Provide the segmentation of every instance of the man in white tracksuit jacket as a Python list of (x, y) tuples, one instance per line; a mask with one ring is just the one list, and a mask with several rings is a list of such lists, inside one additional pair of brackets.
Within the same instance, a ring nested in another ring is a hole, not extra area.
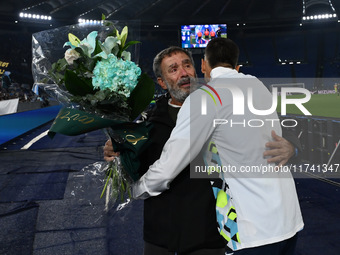
[(145, 199), (150, 196), (155, 196), (168, 189), (171, 182), (193, 159), (201, 153), (206, 166), (197, 166), (192, 164), (191, 169), (192, 176), (207, 177), (207, 172), (219, 170), (221, 180), (214, 182), (213, 187), (216, 199), (216, 211), (220, 234), (228, 241), (228, 246), (238, 254), (283, 254), (293, 254), (296, 241), (296, 233), (302, 229), (304, 224), (302, 218), (293, 178), (287, 168), (275, 169), (263, 156), (264, 144), (272, 140), (271, 135), (272, 129), (281, 136), (281, 127), (276, 111), (276, 105), (272, 103), (272, 96), (265, 86), (255, 77), (237, 72), (238, 48), (235, 43), (228, 39), (217, 38), (210, 41), (205, 51), (205, 59), (202, 63), (202, 71), (206, 77), (211, 79), (209, 83), (194, 91), (185, 101), (178, 115), (177, 123), (168, 141), (165, 145), (160, 159), (153, 164), (145, 175), (133, 185), (133, 194), (135, 198)]

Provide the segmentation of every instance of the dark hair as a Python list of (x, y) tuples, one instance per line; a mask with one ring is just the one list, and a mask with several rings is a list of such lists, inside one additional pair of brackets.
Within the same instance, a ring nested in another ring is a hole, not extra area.
[(162, 73), (161, 66), (162, 61), (165, 57), (169, 57), (174, 53), (181, 52), (186, 54), (189, 58), (192, 63), (193, 67), (194, 65), (194, 61), (190, 52), (184, 49), (177, 46), (172, 46), (170, 47), (165, 49), (158, 53), (154, 59), (153, 64), (153, 70), (156, 77), (162, 77)]
[(239, 48), (232, 40), (225, 38), (218, 37), (220, 38), (215, 38), (210, 41), (207, 46), (205, 50), (205, 56), (211, 68), (214, 68), (218, 66), (230, 66), (234, 69), (237, 65), (239, 56)]

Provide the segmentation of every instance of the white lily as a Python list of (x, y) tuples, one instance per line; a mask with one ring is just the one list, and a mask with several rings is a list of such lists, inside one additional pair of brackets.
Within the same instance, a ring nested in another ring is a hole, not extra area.
[(91, 54), (94, 52), (96, 44), (96, 38), (98, 34), (98, 32), (96, 31), (92, 31), (86, 38), (81, 41), (74, 35), (70, 33), (69, 32), (68, 38), (69, 36), (69, 41), (65, 43), (63, 47), (68, 46), (69, 46), (73, 49), (77, 47), (80, 47), (87, 56), (91, 57)]
[(128, 28), (129, 27), (125, 26), (122, 31), (120, 35), (119, 34), (118, 30), (117, 33), (117, 39), (118, 37), (121, 41), (121, 45), (124, 46), (127, 38), (128, 32)]
[(116, 37), (110, 36), (105, 39), (105, 41), (100, 46), (102, 50), (103, 51), (95, 56), (99, 56), (105, 59), (107, 59), (107, 56), (112, 53), (112, 54), (116, 55), (117, 54), (119, 50), (119, 46), (121, 43), (121, 41)]
[(131, 53), (127, 51), (123, 51), (122, 54), (122, 56), (121, 57), (125, 60), (131, 61)]
[(80, 42), (79, 46), (87, 56), (91, 57), (91, 55), (94, 51), (96, 46), (96, 38), (98, 34), (98, 32), (96, 31), (92, 31), (87, 37)]

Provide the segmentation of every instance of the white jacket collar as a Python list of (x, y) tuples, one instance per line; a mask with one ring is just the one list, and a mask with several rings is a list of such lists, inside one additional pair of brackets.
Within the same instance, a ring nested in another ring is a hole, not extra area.
[(229, 74), (232, 75), (236, 75), (234, 74), (239, 73), (234, 69), (223, 67), (216, 67), (212, 69), (210, 74), (211, 78), (212, 79), (213, 79), (221, 75)]

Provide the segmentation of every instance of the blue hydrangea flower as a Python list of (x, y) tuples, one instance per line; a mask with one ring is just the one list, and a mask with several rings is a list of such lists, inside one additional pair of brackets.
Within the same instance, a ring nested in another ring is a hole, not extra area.
[(141, 74), (141, 69), (133, 62), (128, 60), (118, 59), (114, 54), (109, 54), (107, 58), (97, 62), (97, 63), (93, 71), (92, 83), (94, 88), (98, 88), (101, 90), (109, 89), (110, 91), (114, 91), (129, 97), (131, 91), (134, 89), (138, 82), (138, 79)]

